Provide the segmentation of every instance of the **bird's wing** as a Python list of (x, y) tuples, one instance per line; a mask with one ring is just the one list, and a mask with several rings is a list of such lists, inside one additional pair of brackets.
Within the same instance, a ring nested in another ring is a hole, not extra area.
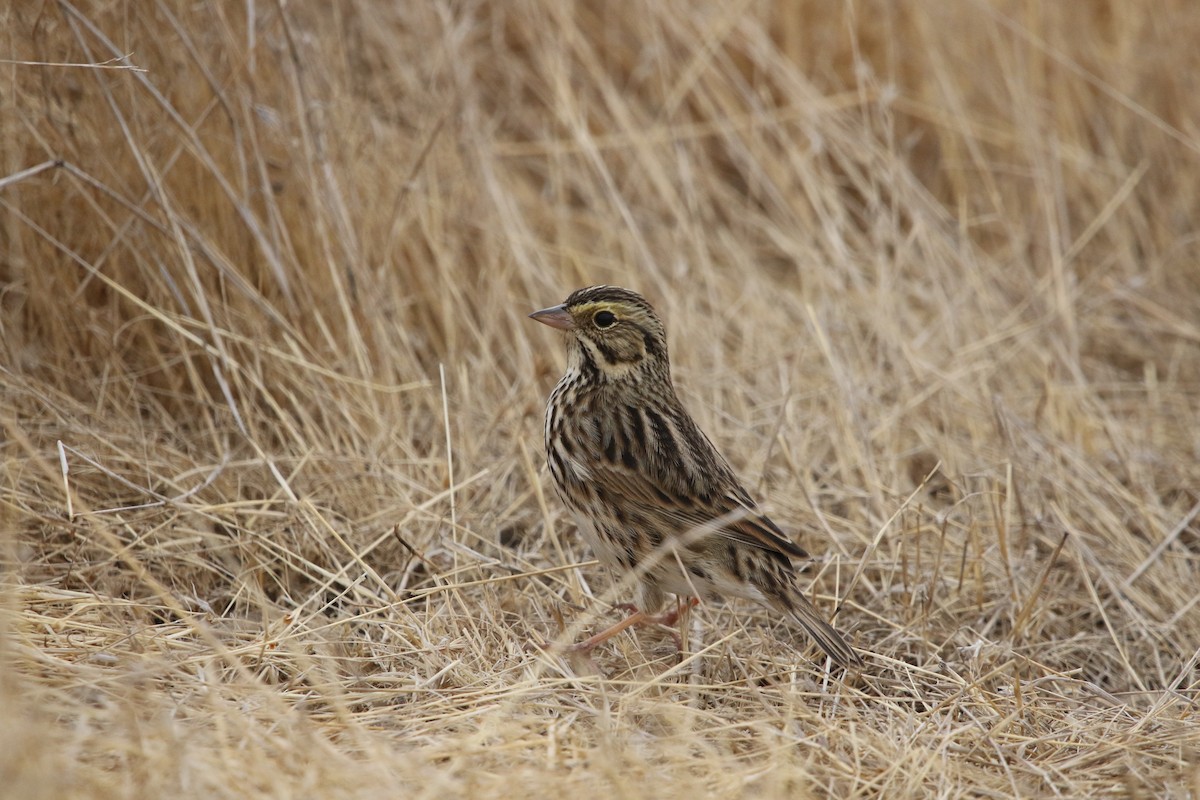
[[(642, 415), (642, 410), (631, 407), (615, 410), (623, 423), (600, 435), (598, 450), (589, 464), (592, 482), (598, 490), (615, 495), (611, 500), (629, 502), (643, 514), (664, 519), (681, 534), (704, 527), (711, 528), (711, 534), (791, 558), (806, 558), (808, 553), (791, 541), (760, 509), (734, 476), (731, 467), (689, 417), (683, 413), (668, 420), (651, 412), (640, 420), (630, 420), (631, 415)], [(644, 433), (640, 438), (625, 434), (639, 429)]]

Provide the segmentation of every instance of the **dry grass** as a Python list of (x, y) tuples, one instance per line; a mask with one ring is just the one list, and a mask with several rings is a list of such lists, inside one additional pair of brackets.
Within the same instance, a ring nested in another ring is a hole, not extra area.
[[(1198, 265), (1200, 6), (1179, 0), (1145, 14), (1140, 3), (690, 2), (200, 3), (9, 3), (4, 9), (0, 296), (0, 521), (0, 782), (9, 798), (582, 796), (1193, 797), (1200, 793), (1197, 650), (1200, 646), (1200, 269)], [(797, 631), (742, 602), (698, 608), (681, 661), (662, 631), (623, 634), (587, 664), (527, 649), (539, 636), (573, 637), (611, 620), (626, 594), (590, 561), (547, 483), (540, 448), (541, 407), (563, 364), (562, 344), (524, 315), (595, 281), (637, 287), (665, 314), (683, 398), (758, 494), (816, 557), (806, 575), (819, 602), (870, 656), (860, 678), (830, 676)]]

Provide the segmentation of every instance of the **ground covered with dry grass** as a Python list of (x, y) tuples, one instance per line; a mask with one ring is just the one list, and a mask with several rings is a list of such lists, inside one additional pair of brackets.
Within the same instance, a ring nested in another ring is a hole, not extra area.
[[(1200, 129), (1200, 7), (1188, 2), (1142, 3), (696, 2), (50, 2), (6, 5), (0, 103), (0, 449), (0, 785), (10, 798), (599, 796), (1193, 797), (1200, 793), (1197, 650), (1200, 646)], [(795, 628), (742, 601), (698, 607), (677, 648), (667, 630), (634, 630), (581, 659), (529, 646), (542, 638), (567, 642), (614, 620), (631, 593), (592, 561), (548, 483), (540, 446), (542, 406), (565, 361), (560, 340), (524, 316), (591, 282), (640, 289), (666, 318), (681, 397), (771, 512), (814, 556), (802, 579), (868, 660), (861, 675), (840, 676)]]

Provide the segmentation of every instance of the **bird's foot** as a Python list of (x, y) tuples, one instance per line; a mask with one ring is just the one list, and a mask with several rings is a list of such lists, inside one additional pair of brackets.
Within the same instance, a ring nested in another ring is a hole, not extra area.
[(675, 643), (677, 652), (683, 652), (683, 641), (676, 627), (681, 618), (685, 617), (689, 610), (699, 604), (699, 598), (681, 598), (674, 609), (659, 615), (653, 615), (645, 613), (632, 604), (624, 603), (613, 606), (618, 609), (627, 611), (631, 614), (623, 620), (584, 640), (570, 647), (573, 652), (589, 652), (599, 645), (626, 629), (635, 625), (654, 625), (668, 628)]
[[(699, 598), (686, 598), (679, 601), (673, 610), (657, 615), (648, 614), (631, 604), (626, 603), (618, 604), (613, 608), (630, 612), (626, 618), (581, 641), (563, 648), (566, 652), (587, 654), (603, 643), (625, 630), (636, 625), (654, 625), (669, 628), (678, 652), (683, 652), (683, 643), (676, 626), (691, 608), (699, 604)], [(533, 641), (528, 644), (526, 648), (547, 651), (555, 649), (551, 643), (540, 641)]]

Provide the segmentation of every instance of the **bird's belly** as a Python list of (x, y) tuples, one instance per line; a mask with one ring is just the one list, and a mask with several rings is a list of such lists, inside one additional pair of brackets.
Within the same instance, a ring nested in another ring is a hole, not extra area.
[(649, 579), (655, 582), (660, 590), (680, 596), (691, 596), (709, 599), (719, 597), (741, 597), (758, 601), (763, 596), (755, 587), (737, 577), (716, 561), (704, 557), (693, 551), (681, 553), (677, 559), (674, 554), (668, 554), (651, 570)]
[(638, 531), (616, 526), (600, 530), (591, 515), (581, 510), (574, 514), (578, 529), (600, 563), (620, 573), (637, 570), (640, 582), (652, 585), (660, 591), (682, 596), (692, 596), (704, 598), (725, 597), (740, 597), (762, 602), (763, 595), (755, 586), (738, 578), (717, 559), (698, 551), (665, 547), (647, 549), (647, 538)]
[(636, 537), (619, 531), (606, 530), (602, 533), (597, 527), (594, 518), (586, 511), (578, 511), (574, 514), (578, 529), (598, 560), (607, 567), (615, 569), (632, 569), (636, 567), (640, 559), (635, 549)]

